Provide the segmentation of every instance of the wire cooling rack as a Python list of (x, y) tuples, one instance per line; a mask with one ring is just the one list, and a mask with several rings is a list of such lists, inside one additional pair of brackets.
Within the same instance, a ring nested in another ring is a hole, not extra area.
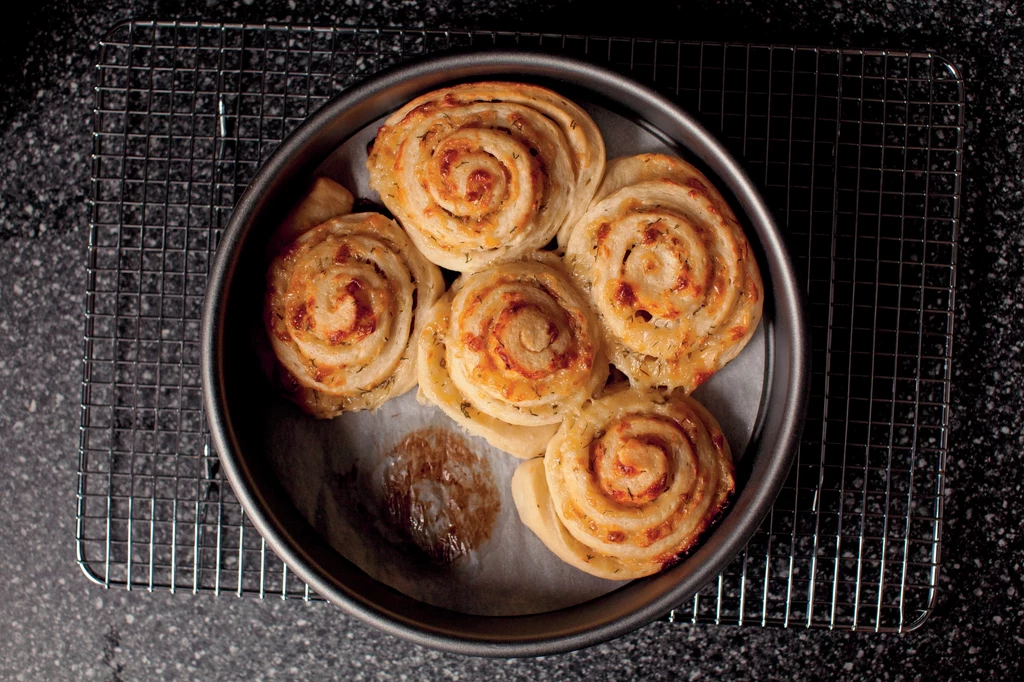
[(963, 81), (953, 64), (931, 53), (706, 43), (543, 34), (130, 22), (117, 25), (101, 43), (96, 92), (76, 537), (78, 562), (89, 577), (108, 587), (317, 598), (270, 552), (221, 478), (205, 425), (199, 371), (200, 312), (208, 268), (232, 207), (262, 162), (297, 124), (333, 96), (367, 75), (412, 56), (455, 46), (520, 45), (548, 49), (611, 66), (665, 93), (721, 136), (759, 184), (784, 231), (807, 297), (812, 329), (813, 367), (810, 404), (797, 462), (773, 510), (742, 554), (714, 581), (669, 617), (678, 621), (905, 631), (922, 623), (933, 606), (938, 572), (949, 411), (958, 207), (962, 176)]

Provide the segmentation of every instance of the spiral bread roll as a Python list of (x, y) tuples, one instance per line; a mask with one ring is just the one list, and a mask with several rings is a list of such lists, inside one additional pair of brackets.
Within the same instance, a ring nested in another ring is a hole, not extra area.
[(317, 417), (330, 418), (344, 411), (372, 409), (412, 388), (416, 382), (414, 343), (430, 308), (445, 289), (440, 271), (417, 252), (398, 224), (377, 213), (362, 213), (333, 218), (299, 236), (275, 258), (269, 269), (264, 322), (279, 365), (280, 379), (288, 394), (303, 410)]
[(608, 367), (601, 345), (596, 319), (586, 299), (562, 269), (558, 257), (541, 252), (529, 260), (501, 264), (484, 271), (460, 277), (434, 307), (419, 339), (417, 366), (421, 401), (436, 405), (470, 432), (483, 437), (496, 447), (520, 458), (541, 454), (567, 411), (589, 398), (607, 379)]
[(560, 559), (594, 576), (616, 580), (628, 580), (653, 574), (677, 562), (722, 511), (735, 487), (731, 451), (718, 423), (699, 403), (677, 390), (670, 395), (650, 389), (631, 389), (623, 383), (608, 390), (602, 397), (567, 415), (557, 434), (549, 442), (545, 456), (521, 463), (512, 479), (512, 495), (522, 520)]
[(601, 133), (586, 111), (554, 92), (534, 85), (499, 82), (479, 82), (444, 88), (416, 98), (389, 117), (379, 131), (368, 159), (369, 183), (427, 258), (441, 267), (471, 273), (501, 260), (509, 260), (542, 247), (581, 216), (594, 194), (604, 172), (605, 150)]
[(657, 154), (646, 154), (612, 160), (593, 204), (572, 230), (566, 245), (566, 263), (575, 279), (591, 295), (600, 318), (610, 359), (638, 387), (667, 386), (692, 391), (739, 353), (753, 335), (761, 316), (764, 296), (762, 280), (748, 240), (722, 196), (698, 170), (681, 159)]

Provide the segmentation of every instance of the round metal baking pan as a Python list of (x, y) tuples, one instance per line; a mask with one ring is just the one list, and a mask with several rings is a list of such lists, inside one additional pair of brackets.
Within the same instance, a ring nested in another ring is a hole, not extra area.
[[(624, 634), (667, 614), (715, 577), (744, 546), (768, 512), (789, 471), (801, 431), (808, 386), (809, 343), (801, 296), (780, 232), (750, 180), (720, 144), (692, 118), (665, 98), (619, 74), (581, 61), (539, 53), (509, 50), (439, 55), (379, 73), (326, 104), (287, 138), (261, 169), (242, 196), (221, 239), (207, 288), (202, 326), (202, 377), (207, 417), (221, 465), (247, 515), (273, 549), (295, 573), (329, 601), (382, 630), (420, 644), (462, 654), (510, 657), (547, 655), (590, 646)], [(540, 614), (502, 617), (468, 615), (417, 601), (373, 579), (330, 546), (296, 509), (269, 466), (265, 443), (252, 436), (256, 402), (268, 398), (251, 342), (262, 303), (265, 240), (313, 173), (340, 145), (371, 123), (420, 94), (457, 81), (500, 79), (545, 84), (572, 98), (578, 95), (597, 101), (642, 125), (704, 168), (732, 203), (758, 253), (766, 286), (764, 390), (755, 430), (739, 467), (740, 488), (728, 512), (696, 551), (676, 567), (581, 604)]]

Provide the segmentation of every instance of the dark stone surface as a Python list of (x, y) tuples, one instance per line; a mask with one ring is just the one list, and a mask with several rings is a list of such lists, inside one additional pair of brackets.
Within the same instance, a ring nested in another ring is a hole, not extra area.
[[(23, 4), (28, 23), (8, 17), (0, 37), (0, 244), (0, 623), (0, 679), (309, 678), (392, 679), (738, 678), (1019, 679), (1024, 629), (1021, 518), (1024, 511), (1024, 412), (1022, 354), (1024, 347), (1024, 122), (1024, 11), (1019, 4), (957, 0), (912, 3), (816, 0), (665, 4), (627, 3), (617, 12), (596, 11), (583, 2), (564, 7), (510, 0), (343, 2), (196, 2), (92, 0), (75, 4), (48, 0)], [(657, 624), (608, 645), (562, 657), (520, 661), (467, 659), (433, 652), (384, 636), (326, 605), (102, 590), (86, 581), (74, 562), (74, 490), (78, 432), (91, 95), (97, 41), (115, 21), (128, 17), (291, 21), (334, 26), (355, 23), (529, 29), (812, 44), (933, 47), (960, 65), (968, 81), (966, 156), (957, 309), (957, 334), (941, 589), (935, 614), (921, 629), (904, 635), (745, 629)]]

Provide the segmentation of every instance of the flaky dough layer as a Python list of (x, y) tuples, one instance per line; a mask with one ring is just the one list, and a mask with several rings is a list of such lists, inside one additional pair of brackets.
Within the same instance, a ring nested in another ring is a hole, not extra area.
[(520, 464), (512, 481), (513, 497), (522, 520), (560, 559), (586, 572), (606, 579), (625, 580), (651, 575), (678, 561), (721, 513), (735, 487), (731, 450), (716, 420), (698, 402), (679, 391), (672, 393), (633, 389), (623, 384), (610, 388), (604, 395), (567, 415), (543, 456)]
[(418, 373), (422, 398), (438, 406), (470, 432), (485, 438), (494, 446), (523, 458), (541, 453), (566, 412), (591, 397), (607, 378), (608, 364), (602, 350), (595, 317), (585, 296), (574, 285), (554, 255), (541, 253), (527, 260), (500, 264), (481, 272), (462, 276), (432, 310), (419, 341)]
[(330, 418), (344, 411), (371, 409), (411, 389), (416, 383), (414, 342), (431, 306), (443, 292), (444, 284), (439, 269), (417, 252), (396, 222), (374, 212), (336, 217), (308, 231), (283, 248), (269, 268), (264, 309), (266, 329), (288, 397), (313, 416)]
[(689, 393), (736, 356), (750, 340), (761, 317), (764, 295), (760, 273), (748, 240), (724, 198), (698, 170), (681, 159), (657, 154), (646, 154), (612, 160), (592, 206), (572, 230), (566, 246), (566, 264), (580, 286), (589, 293), (600, 316), (610, 359), (638, 387), (680, 387)]
[(393, 114), (379, 130), (367, 162), (371, 185), (427, 258), (442, 267), (463, 272), (478, 271), (497, 261), (510, 260), (546, 245), (559, 231), (576, 222), (589, 204), (604, 173), (605, 149), (600, 130), (584, 110), (552, 90), (533, 85), (503, 82), (479, 82), (440, 89), (415, 99)]

